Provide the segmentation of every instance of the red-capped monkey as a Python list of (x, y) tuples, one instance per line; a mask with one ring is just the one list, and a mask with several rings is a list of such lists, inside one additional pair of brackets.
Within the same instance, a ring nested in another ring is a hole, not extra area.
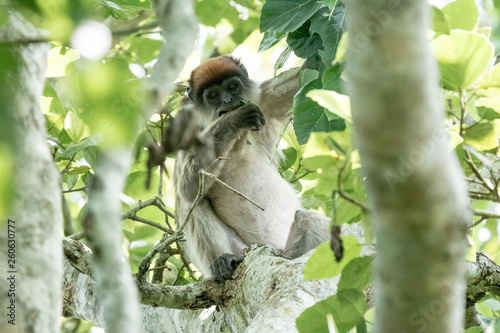
[(300, 69), (293, 69), (258, 86), (250, 80), (246, 69), (239, 61), (229, 56), (222, 56), (203, 63), (191, 73), (187, 95), (184, 99), (180, 112), (189, 113), (192, 118), (202, 129), (201, 136), (205, 142), (213, 143), (213, 150), (209, 153), (206, 145), (200, 145), (178, 152), (174, 173), (174, 181), (176, 192), (176, 222), (182, 224), (198, 192), (199, 170), (203, 169), (215, 175), (224, 182), (253, 200), (265, 210), (260, 209), (244, 198), (209, 177), (205, 177), (204, 196), (192, 213), (185, 231), (187, 255), (206, 278), (212, 276), (218, 280), (230, 279), (234, 270), (241, 261), (244, 249), (254, 243), (271, 245), (287, 256), (295, 258), (314, 248), (322, 242), (329, 239), (328, 226), (329, 219), (311, 211), (304, 210), (294, 190), (287, 181), (282, 178), (276, 168), (277, 157), (272, 160), (273, 152), (279, 138), (279, 125), (290, 117), (287, 113), (292, 106), (293, 97), (299, 88), (298, 76)]

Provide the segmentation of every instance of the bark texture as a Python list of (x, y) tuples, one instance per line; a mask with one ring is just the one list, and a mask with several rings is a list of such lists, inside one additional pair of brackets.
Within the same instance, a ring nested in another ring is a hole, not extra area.
[[(165, 301), (171, 298), (172, 304), (179, 304), (178, 298), (192, 298), (193, 293), (198, 293), (198, 305), (208, 304), (212, 302), (218, 304), (218, 310), (214, 306), (203, 309), (184, 310), (144, 305), (140, 305), (140, 314), (143, 327), (141, 332), (290, 332), (296, 332), (295, 319), (307, 308), (336, 292), (338, 277), (326, 280), (304, 281), (302, 272), (309, 255), (295, 260), (289, 260), (276, 255), (274, 250), (266, 246), (255, 248), (250, 252), (238, 269), (238, 278), (222, 284), (206, 281), (193, 285), (163, 288)], [(82, 274), (65, 261), (64, 287), (64, 314), (87, 320), (106, 328), (106, 324), (102, 316), (102, 305), (96, 295), (95, 282), (86, 275)], [(157, 285), (157, 292), (162, 288)]]
[[(9, 123), (10, 141), (8, 145), (10, 154), (4, 150), (2, 158), (4, 162), (12, 161), (12, 193), (10, 210), (7, 216), (2, 216), (0, 236), (0, 261), (2, 269), (2, 276), (0, 280), (2, 317), (0, 324), (0, 332), (59, 332), (61, 303), (62, 249), (61, 241), (62, 223), (60, 176), (55, 167), (46, 140), (45, 121), (38, 104), (44, 88), (44, 76), (46, 59), (49, 48), (49, 43), (13, 44), (0, 47), (2, 62), (0, 66), (1, 103), (2, 121)], [(40, 39), (40, 31), (35, 28), (17, 12), (9, 11), (9, 22), (0, 28), (0, 41)], [(7, 218), (14, 220), (15, 232), (15, 245), (15, 264), (7, 266)], [(15, 300), (15, 326), (8, 323), (12, 318), (4, 316), (10, 300)], [(15, 296), (7, 298), (7, 289), (14, 290)], [(7, 277), (15, 276), (14, 289)], [(8, 270), (16, 272), (6, 276)]]
[(444, 116), (438, 94), (437, 64), (429, 52), (426, 33), (429, 23), (429, 8), (426, 2), (405, 0), (380, 0), (370, 1), (355, 0), (347, 2), (347, 20), (349, 33), (350, 53), (347, 72), (355, 127), (355, 135), (367, 184), (377, 240), (376, 277), (377, 288), (375, 303), (377, 309), (374, 332), (459, 332), (464, 323), (466, 223), (470, 218), (469, 205), (462, 173), (455, 156), (449, 150), (443, 124)]
[[(292, 261), (280, 257), (269, 247), (254, 247), (238, 270), (237, 279), (222, 284), (209, 280), (183, 286), (169, 286), (144, 282), (138, 282), (141, 303), (140, 312), (143, 332), (281, 332), (285, 333), (296, 332), (295, 319), (302, 311), (314, 303), (336, 293), (338, 278), (319, 281), (304, 281), (302, 272), (309, 255)], [(103, 307), (96, 293), (96, 284), (89, 276), (88, 261), (91, 254), (90, 250), (80, 242), (72, 240), (65, 240), (64, 245), (66, 255), (64, 279), (64, 315), (80, 318), (101, 326), (106, 327), (106, 323), (103, 318)], [(500, 281), (498, 277), (500, 269), (495, 263), (478, 253), (476, 263), (467, 263), (467, 326), (483, 325), (475, 309), (474, 303), (483, 297), (486, 292), (500, 297)], [(343, 235), (352, 235), (362, 239), (362, 225), (343, 225)], [(373, 255), (372, 248), (364, 247), (361, 255)], [(366, 292), (368, 304), (372, 304), (371, 292)], [(215, 303), (219, 308), (214, 311)]]

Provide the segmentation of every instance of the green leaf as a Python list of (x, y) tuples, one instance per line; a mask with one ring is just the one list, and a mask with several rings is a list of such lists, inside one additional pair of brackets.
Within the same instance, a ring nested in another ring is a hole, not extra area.
[(475, 103), (475, 105), (478, 110), (483, 116), (483, 118), (490, 120), (500, 118), (500, 96), (494, 96), (492, 97), (482, 97), (478, 99)]
[(344, 94), (344, 81), (341, 77), (345, 66), (339, 63), (337, 63), (331, 68), (324, 72), (323, 77), (322, 76), (323, 89), (328, 90), (335, 91), (340, 94)]
[(51, 85), (47, 82), (45, 82), (45, 86), (43, 94), (40, 101), (41, 109), (44, 114), (66, 114), (66, 110), (59, 98), (56, 92)]
[(372, 272), (373, 268), (373, 257), (367, 256), (352, 259), (344, 268), (340, 279), (338, 289), (341, 290), (353, 289), (361, 291), (372, 281), (373, 276)]
[(485, 330), (481, 327), (477, 327), (477, 326), (475, 327), (471, 327), (465, 330), (464, 333), (483, 333), (484, 331)]
[(299, 84), (301, 87), (319, 78), (319, 72), (316, 70), (306, 68), (301, 70), (299, 80)]
[(329, 333), (327, 322), (327, 315), (331, 313), (339, 333), (345, 333), (357, 325), (363, 320), (363, 316), (366, 311), (366, 302), (363, 294), (356, 290), (346, 290), (338, 292), (336, 295), (331, 296), (324, 300), (317, 303), (303, 312), (296, 320), (297, 327), (300, 333)]
[[(311, 90), (305, 95), (315, 101), (322, 106), (332, 113), (343, 119), (344, 119), (350, 123), (352, 123), (352, 118), (350, 104), (350, 98), (346, 95), (341, 95), (334, 91), (329, 91), (325, 90), (315, 89), (316, 90)], [(335, 119), (330, 117), (329, 117), (329, 119)]]
[(318, 33), (311, 34), (310, 29), (311, 25), (311, 21), (306, 21), (300, 28), (294, 31), (289, 33), (287, 39), (287, 43), (298, 57), (307, 58), (313, 55), (317, 52), (322, 48), (322, 40)]
[(468, 145), (474, 148), (478, 151), (485, 151), (493, 149), (498, 147), (498, 141), (495, 129), (491, 123), (478, 123), (466, 129), (464, 137), (464, 144)]
[(201, 23), (207, 26), (215, 27), (221, 20), (223, 18), (224, 18), (231, 22), (239, 20), (239, 14), (237, 10), (232, 6), (231, 6), (229, 1), (221, 0), (203, 0), (201, 1), (196, 1), (195, 6), (195, 12), (197, 16)]
[(80, 165), (70, 168), (66, 173), (66, 174), (71, 175), (82, 175), (88, 172), (91, 168), (87, 166), (84, 166)]
[(327, 115), (325, 109), (309, 98), (305, 96), (310, 90), (322, 88), (321, 80), (317, 79), (309, 83), (300, 90), (294, 98), (294, 123), (293, 121), (294, 128), (299, 144), (305, 144), (312, 132), (344, 131), (346, 127), (344, 119), (336, 119), (330, 120)]
[(451, 30), (450, 25), (444, 13), (438, 8), (434, 6), (431, 6), (431, 7), (433, 11), (433, 29), (436, 33), (437, 34), (449, 34), (450, 30)]
[[(72, 154), (75, 153), (83, 151), (86, 148), (99, 145), (102, 139), (102, 135), (100, 134), (95, 134), (85, 138), (79, 142), (69, 145), (64, 152), (63, 157), (67, 157)], [(92, 164), (88, 161), (91, 166)]]
[(336, 61), (339, 62), (344, 62), (348, 49), (348, 33), (347, 31), (343, 33), (337, 46), (337, 50), (335, 56)]
[(296, 149), (292, 147), (288, 147), (282, 151), (284, 156), (284, 157), (280, 162), (280, 170), (284, 171), (290, 168), (295, 162), (297, 158), (298, 154)]
[(301, 26), (322, 6), (317, 0), (267, 0), (262, 9), (260, 25), (260, 32), (267, 32), (272, 31), (279, 32), (288, 32), (297, 30)]
[(431, 46), (438, 60), (441, 71), (443, 84), (446, 89), (458, 91), (470, 88), (481, 78), (488, 66), (494, 53), (494, 47), (487, 37), (481, 34), (459, 30), (453, 30), (450, 35), (442, 35), (430, 42)]
[[(95, 169), (97, 165), (97, 161), (98, 155), (99, 152), (98, 147), (91, 145), (81, 150), (85, 159), (92, 168)], [(83, 141), (86, 139), (82, 140)]]
[(283, 67), (291, 54), (291, 49), (289, 46), (285, 48), (280, 55), (277, 60), (274, 67), (274, 72), (276, 76), (277, 71)]
[(86, 127), (84, 122), (72, 111), (71, 111), (69, 112), (68, 112), (65, 119), (65, 123), (64, 127), (67, 133), (73, 141), (77, 142), (81, 140), (85, 132)]
[(480, 82), (480, 86), (481, 88), (485, 88), (500, 87), (500, 63), (498, 63), (485, 73)]
[(341, 238), (344, 246), (344, 255), (341, 261), (337, 263), (334, 258), (334, 255), (330, 247), (330, 242), (328, 241), (318, 246), (307, 263), (304, 270), (304, 279), (307, 280), (332, 278), (340, 274), (349, 261), (359, 256), (361, 252), (361, 247), (358, 243), (358, 240), (353, 236), (345, 236)]
[(451, 29), (458, 29), (467, 30), (471, 31), (475, 29), (478, 23), (479, 13), (475, 0), (458, 0), (449, 3), (441, 9), (445, 16), (448, 23)]
[(324, 8), (318, 11), (311, 19), (311, 31), (319, 34), (323, 41), (323, 45), (324, 49), (319, 51), (319, 54), (323, 60), (324, 64), (328, 67), (330, 67), (335, 57), (337, 49), (342, 33), (342, 27), (344, 20), (344, 8), (340, 6), (336, 7), (331, 16), (328, 9)]
[(151, 184), (149, 189), (146, 188), (147, 172), (143, 171), (136, 172), (130, 173), (126, 181), (126, 184), (123, 193), (137, 200), (146, 200), (153, 197), (157, 194), (157, 185), (159, 181), (159, 177), (157, 173), (152, 173), (151, 178)]
[(67, 49), (63, 55), (61, 52), (62, 46), (51, 48), (48, 54), (47, 67), (45, 73), (45, 77), (59, 77), (64, 76), (68, 74), (67, 68), (69, 64), (80, 58), (79, 53), (72, 49)]
[(259, 46), (258, 52), (262, 52), (270, 48), (275, 45), (284, 38), (288, 34), (284, 33), (277, 33), (273, 31), (269, 31), (271, 32), (265, 32), (262, 40)]
[(145, 1), (143, 6), (137, 1), (120, 1), (118, 5), (115, 1), (98, 0), (99, 3), (104, 6), (111, 16), (116, 19), (130, 19), (134, 18), (138, 16), (137, 12), (141, 10), (149, 8), (149, 3)]

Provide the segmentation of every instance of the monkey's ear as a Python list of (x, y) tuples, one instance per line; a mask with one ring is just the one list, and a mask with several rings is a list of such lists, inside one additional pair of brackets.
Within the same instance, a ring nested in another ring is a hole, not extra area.
[(244, 75), (248, 78), (249, 77), (248, 72), (245, 66), (241, 63), (239, 64), (239, 68)]
[(188, 86), (186, 90), (188, 96), (192, 101), (193, 99), (193, 92), (191, 86)]

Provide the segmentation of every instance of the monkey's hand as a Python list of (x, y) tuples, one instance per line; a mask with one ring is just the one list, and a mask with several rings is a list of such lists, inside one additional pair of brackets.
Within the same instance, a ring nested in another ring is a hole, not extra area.
[(253, 103), (249, 103), (245, 105), (238, 108), (232, 112), (228, 116), (232, 117), (233, 124), (238, 128), (242, 128), (249, 129), (253, 131), (260, 131), (265, 124), (265, 120), (263, 115), (259, 108)]
[(210, 268), (211, 272), (213, 276), (216, 281), (221, 282), (231, 279), (234, 271), (242, 261), (242, 258), (229, 253), (225, 253), (214, 260)]

